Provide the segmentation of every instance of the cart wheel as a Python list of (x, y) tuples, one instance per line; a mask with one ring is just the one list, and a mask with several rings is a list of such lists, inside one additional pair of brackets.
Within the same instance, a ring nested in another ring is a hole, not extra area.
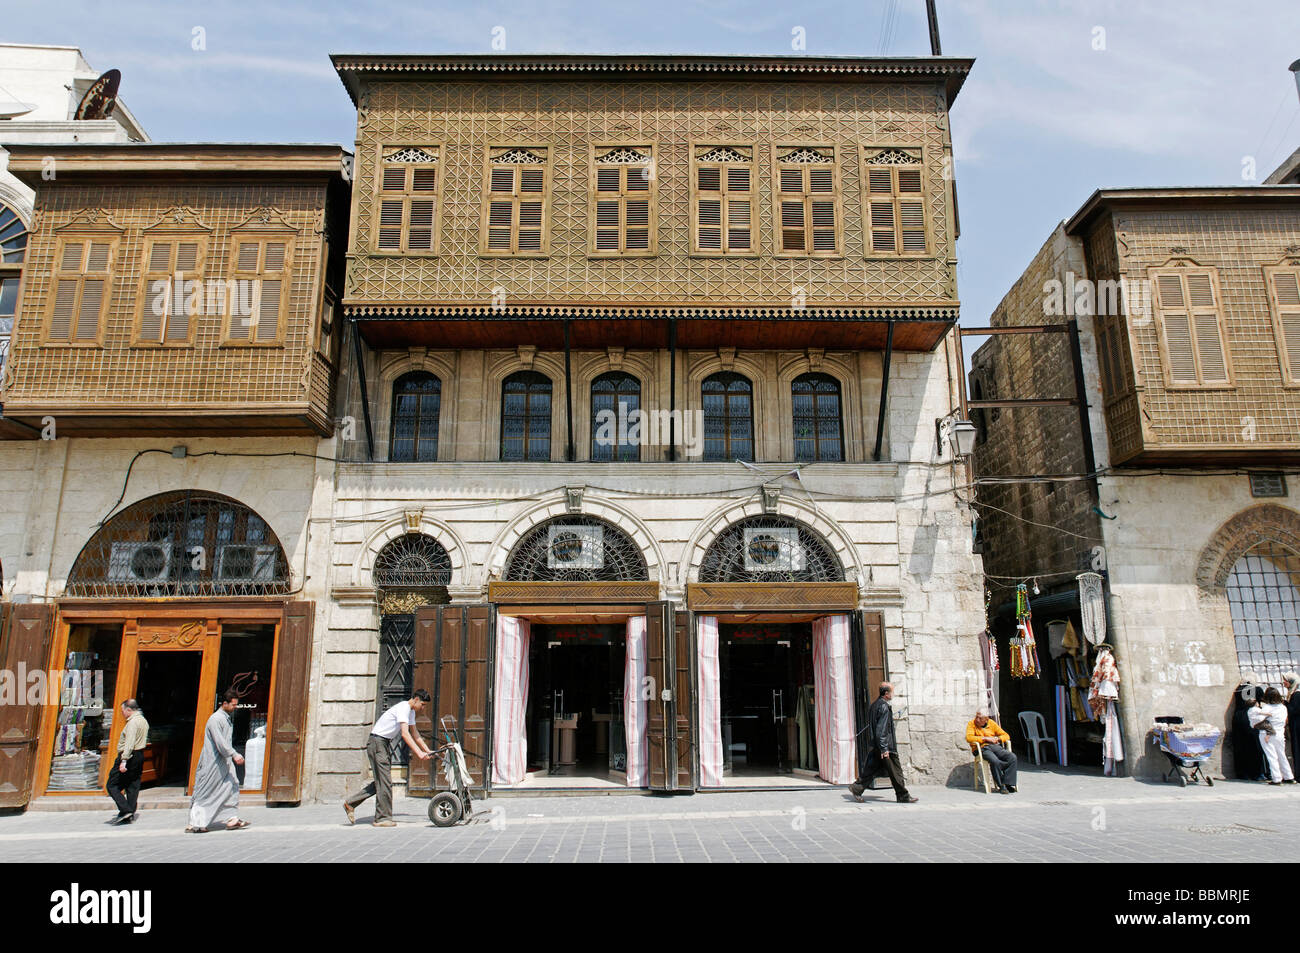
[(462, 817), (462, 806), (459, 798), (451, 792), (442, 792), (435, 795), (431, 801), (428, 813), (430, 819), (435, 826), (442, 828), (454, 826)]
[(1214, 782), (1212, 778), (1207, 775), (1205, 779), (1207, 786), (1212, 787)]
[(1180, 774), (1178, 779), (1180, 787), (1187, 787), (1187, 781), (1186, 777)]

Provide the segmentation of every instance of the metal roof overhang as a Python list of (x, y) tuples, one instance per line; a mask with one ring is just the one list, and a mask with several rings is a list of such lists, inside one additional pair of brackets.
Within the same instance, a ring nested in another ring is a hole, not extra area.
[(365, 344), (376, 349), (419, 347), (440, 349), (513, 347), (524, 343), (546, 350), (563, 350), (567, 325), (570, 348), (578, 350), (610, 348), (657, 349), (670, 346), (670, 329), (675, 325), (676, 347), (689, 349), (727, 346), (763, 350), (801, 349), (813, 346), (827, 350), (884, 350), (892, 324), (894, 350), (931, 352), (956, 323), (960, 312), (956, 301), (921, 305), (900, 305), (788, 308), (766, 306), (736, 307), (559, 305), (515, 305), (499, 310), (486, 305), (423, 305), (346, 304), (344, 313), (355, 323)]

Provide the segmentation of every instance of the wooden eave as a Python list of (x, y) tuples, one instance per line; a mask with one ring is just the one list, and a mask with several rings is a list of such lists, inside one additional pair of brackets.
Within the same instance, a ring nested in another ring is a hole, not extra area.
[(709, 55), (613, 55), (533, 54), (490, 55), (475, 54), (429, 55), (336, 54), (330, 57), (353, 103), (357, 103), (363, 78), (416, 81), (432, 78), (477, 79), (483, 81), (514, 79), (535, 82), (581, 78), (614, 81), (741, 79), (756, 81), (935, 82), (943, 83), (950, 108), (975, 60), (956, 57), (898, 57), (880, 58), (846, 57)]
[[(100, 175), (117, 177), (133, 175), (200, 174), (221, 175), (346, 178), (345, 161), (350, 153), (337, 146), (317, 145), (191, 144), (122, 143), (98, 145), (71, 144), (45, 145), (15, 145), (7, 147), (10, 154), (8, 170), (29, 186), (47, 188), (68, 176)], [(54, 158), (58, 177), (52, 182), (43, 178), (49, 156)]]
[(1254, 186), (1210, 188), (1190, 187), (1110, 189), (1095, 191), (1064, 226), (1067, 233), (1073, 235), (1083, 234), (1097, 216), (1111, 209), (1166, 211), (1172, 206), (1190, 209), (1203, 206), (1226, 207), (1235, 206), (1245, 208), (1265, 204), (1292, 206), (1300, 205), (1300, 186), (1261, 185)]
[(762, 304), (723, 306), (657, 304), (533, 303), (518, 302), (499, 310), (482, 303), (408, 304), (346, 302), (345, 315), (355, 322), (365, 342), (373, 348), (401, 348), (405, 347), (458, 348), (510, 347), (525, 342), (547, 350), (563, 348), (567, 324), (570, 347), (581, 350), (618, 346), (640, 349), (668, 348), (671, 324), (676, 324), (676, 346), (686, 348), (737, 346), (753, 349), (801, 349), (813, 342), (826, 349), (871, 350), (885, 347), (891, 323), (894, 328), (894, 349), (931, 352), (958, 321), (959, 305), (954, 301), (908, 304), (813, 306), (799, 310)]

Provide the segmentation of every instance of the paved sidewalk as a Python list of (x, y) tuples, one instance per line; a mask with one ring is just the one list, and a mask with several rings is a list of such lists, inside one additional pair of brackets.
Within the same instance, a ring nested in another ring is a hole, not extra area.
[(0, 861), (122, 862), (403, 861), (668, 861), (920, 861), (1278, 861), (1294, 859), (1294, 832), (1300, 828), (1300, 786), (1272, 787), (1239, 781), (1187, 787), (1023, 768), (1019, 795), (987, 795), (960, 788), (915, 787), (920, 804), (897, 805), (885, 784), (857, 805), (841, 787), (789, 792), (724, 792), (690, 796), (494, 798), (476, 803), (473, 821), (449, 830), (437, 830), (427, 820), (425, 799), (401, 798), (395, 805), (396, 829), (373, 829), (369, 804), (360, 808), (357, 826), (349, 827), (339, 804), (319, 804), (290, 808), (251, 807), (243, 814), (254, 825), (245, 831), (186, 835), (183, 810), (143, 812), (134, 826), (110, 827), (113, 809), (0, 817)]

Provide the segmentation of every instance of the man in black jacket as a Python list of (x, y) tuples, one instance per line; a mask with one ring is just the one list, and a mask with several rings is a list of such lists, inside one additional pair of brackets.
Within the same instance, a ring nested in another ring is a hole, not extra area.
[(915, 803), (919, 799), (909, 794), (904, 782), (901, 766), (899, 762), (892, 712), (889, 702), (892, 698), (892, 684), (884, 681), (879, 687), (879, 695), (869, 708), (868, 716), (867, 739), (868, 752), (862, 775), (849, 789), (856, 801), (860, 801), (868, 785), (882, 770), (889, 775), (898, 803)]

